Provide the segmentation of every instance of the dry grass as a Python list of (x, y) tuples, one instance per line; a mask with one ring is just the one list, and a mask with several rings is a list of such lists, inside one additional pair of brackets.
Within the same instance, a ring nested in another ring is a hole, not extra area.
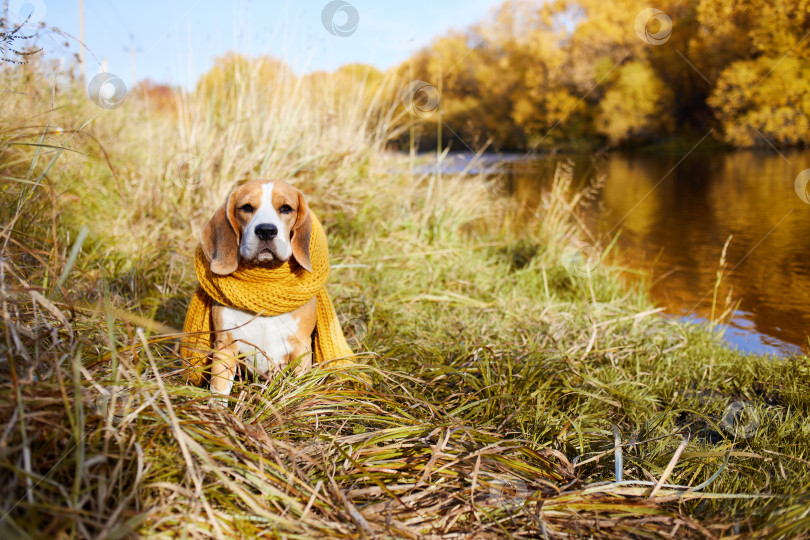
[[(577, 252), (576, 206), (586, 201), (570, 190), (571, 174), (562, 169), (536, 214), (491, 196), (475, 177), (410, 176), (403, 158), (382, 152), (394, 109), (350, 107), (352, 98), (323, 96), (291, 76), (274, 81), (271, 93), (257, 91), (248, 65), (241, 92), (215, 101), (197, 94), (179, 97), (178, 115), (156, 112), (134, 98), (115, 111), (99, 110), (71, 85), (52, 93), (39, 65), (9, 67), (3, 75), (12, 92), (0, 107), (0, 169), (2, 180), (0, 398), (0, 536), (125, 538), (130, 536), (486, 538), (587, 537), (800, 537), (810, 532), (808, 358), (746, 358), (725, 349), (706, 331), (660, 318), (640, 290), (626, 290), (606, 261), (586, 268)], [(374, 388), (355, 384), (357, 372), (281, 376), (238, 384), (229, 410), (211, 407), (208, 391), (181, 385), (175, 341), (194, 282), (190, 263), (197, 233), (234, 181), (256, 176), (291, 178), (307, 192), (332, 241), (332, 293), (362, 351)], [(739, 401), (756, 420), (751, 431), (722, 421), (728, 404)]]

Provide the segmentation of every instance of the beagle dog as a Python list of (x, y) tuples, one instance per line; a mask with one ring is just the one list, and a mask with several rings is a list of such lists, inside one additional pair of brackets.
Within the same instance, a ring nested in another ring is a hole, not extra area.
[[(223, 275), (233, 273), (241, 260), (253, 263), (272, 265), (295, 259), (302, 268), (311, 271), (309, 244), (312, 227), (312, 221), (305, 198), (301, 192), (284, 181), (274, 180), (252, 180), (236, 188), (201, 232), (201, 244), (213, 273)], [(243, 365), (250, 366), (265, 374), (280, 369), (295, 360), (302, 358), (295, 371), (299, 374), (308, 372), (312, 365), (312, 336), (316, 323), (317, 298), (313, 298), (293, 311), (276, 316), (261, 316), (229, 307), (215, 302), (211, 309), (211, 319), (214, 332), (214, 352), (211, 365), (210, 390), (222, 396), (230, 396), (237, 368), (237, 356), (244, 355)]]

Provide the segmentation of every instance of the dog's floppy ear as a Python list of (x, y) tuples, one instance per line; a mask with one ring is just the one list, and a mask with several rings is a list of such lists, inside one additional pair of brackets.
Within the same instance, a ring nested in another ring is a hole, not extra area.
[(204, 252), (210, 263), (210, 269), (214, 274), (227, 275), (233, 272), (238, 267), (238, 252), (240, 240), (237, 227), (234, 223), (232, 206), (233, 202), (233, 195), (230, 195), (201, 232), (201, 244)]
[(296, 220), (291, 233), (291, 237), (292, 255), (301, 267), (310, 272), (311, 272), (310, 252), (309, 247), (312, 228), (312, 219), (309, 211), (308, 206), (302, 193), (298, 190), (298, 207)]

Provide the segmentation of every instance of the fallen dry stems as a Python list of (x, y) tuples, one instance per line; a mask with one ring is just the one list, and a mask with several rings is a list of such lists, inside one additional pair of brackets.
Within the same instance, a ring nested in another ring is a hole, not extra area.
[[(810, 531), (810, 432), (808, 428), (810, 373), (806, 356), (780, 359), (745, 357), (726, 349), (709, 333), (657, 315), (640, 290), (627, 290), (603, 253), (594, 269), (577, 269), (577, 200), (570, 170), (561, 167), (540, 205), (528, 212), (490, 195), (477, 180), (462, 176), (413, 177), (400, 157), (382, 154), (386, 122), (368, 128), (363, 110), (337, 124), (321, 125), (329, 106), (281, 85), (271, 99), (245, 91), (240, 102), (212, 106), (198, 95), (183, 96), (177, 115), (155, 113), (137, 99), (100, 117), (80, 94), (58, 94), (69, 106), (54, 109), (16, 96), (0, 105), (0, 199), (0, 297), (3, 333), (0, 349), (0, 537), (288, 537), (500, 538), (505, 537), (801, 537)], [(361, 370), (374, 379), (373, 389), (358, 384), (357, 373), (314, 372), (296, 379), (288, 373), (238, 383), (229, 410), (211, 406), (209, 392), (183, 385), (174, 344), (195, 281), (189, 265), (199, 229), (234, 180), (259, 174), (290, 178), (303, 188), (328, 227), (333, 268), (330, 286), (338, 310), (355, 322), (356, 348), (370, 351)], [(168, 173), (174, 155), (202, 154), (203, 188), (179, 181)], [(26, 115), (47, 115), (51, 125), (73, 126), (62, 133), (18, 129)], [(725, 412), (736, 402), (758, 423), (741, 424)], [(230, 123), (234, 110), (250, 121)], [(70, 135), (91, 130), (94, 138)]]

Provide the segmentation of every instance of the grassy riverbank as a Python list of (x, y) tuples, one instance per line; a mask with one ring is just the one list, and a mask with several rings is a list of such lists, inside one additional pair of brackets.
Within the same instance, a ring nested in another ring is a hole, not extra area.
[[(244, 89), (234, 95), (180, 97), (176, 109), (156, 110), (135, 95), (118, 109), (104, 110), (70, 89), (56, 93), (32, 68), (15, 67), (4, 74), (15, 90), (0, 106), (0, 167), (2, 171), (2, 314), (0, 429), (0, 537), (222, 536), (335, 537), (605, 537), (799, 537), (810, 532), (809, 360), (744, 357), (728, 350), (707, 331), (661, 318), (639, 290), (627, 290), (617, 269), (579, 246), (576, 214), (587, 195), (570, 191), (570, 175), (562, 169), (537, 213), (521, 208), (476, 177), (408, 174), (408, 159), (383, 152), (387, 131), (401, 108), (372, 118), (352, 101), (294, 81), (260, 92), (246, 72)], [(352, 384), (357, 374), (287, 376), (240, 385), (230, 411), (210, 408), (208, 392), (181, 384), (175, 338), (196, 281), (190, 264), (198, 232), (236, 180), (251, 177), (291, 178), (304, 191), (329, 232), (333, 266), (330, 290), (375, 387)]]

